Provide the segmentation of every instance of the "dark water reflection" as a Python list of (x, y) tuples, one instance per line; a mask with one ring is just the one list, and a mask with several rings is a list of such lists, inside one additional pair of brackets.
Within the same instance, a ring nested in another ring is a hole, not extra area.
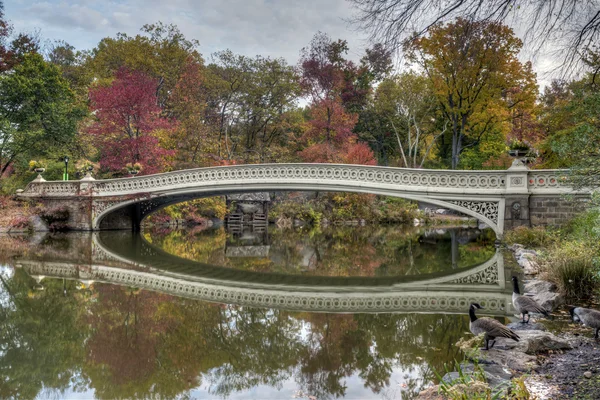
[(465, 229), (425, 229), (384, 225), (357, 227), (348, 226), (321, 228), (271, 229), (246, 227), (242, 232), (229, 232), (223, 227), (200, 231), (178, 230), (167, 231), (153, 230), (144, 233), (144, 239), (169, 253), (188, 259), (219, 266), (248, 271), (281, 273), (295, 275), (326, 276), (371, 276), (426, 275), (479, 264), (491, 258), (495, 252), (494, 244), (495, 236), (491, 230)]
[[(465, 315), (402, 313), (323, 313), (211, 303), (161, 292), (83, 279), (58, 278), (58, 267), (92, 271), (98, 261), (67, 263), (69, 257), (93, 258), (95, 252), (74, 244), (75, 236), (63, 235), (41, 239), (1, 269), (0, 312), (0, 398), (245, 398), (276, 399), (303, 398), (396, 399), (413, 397), (423, 386), (436, 379), (434, 371), (443, 371), (444, 365), (460, 356), (454, 344), (468, 329), (468, 319)], [(436, 244), (423, 240), (423, 232), (395, 236), (395, 231), (342, 228), (326, 232), (273, 233), (269, 235), (269, 255), (238, 262), (235, 257), (225, 256), (228, 246), (238, 245), (241, 238), (230, 238), (220, 229), (207, 233), (174, 232), (163, 234), (155, 232), (146, 237), (154, 244), (179, 256), (213, 264), (217, 259), (229, 262), (223, 267), (302, 274), (326, 275), (328, 266), (334, 269), (333, 276), (386, 275), (439, 271), (445, 267), (452, 268), (452, 241), (447, 234), (436, 236)], [(474, 236), (458, 246), (459, 265), (479, 260), (468, 251), (486, 253), (488, 241)], [(322, 254), (315, 268), (305, 266), (303, 252), (317, 250)], [(35, 264), (49, 272), (43, 277), (30, 267)], [(356, 261), (350, 268), (342, 267), (348, 261)], [(19, 240), (0, 237), (0, 241)]]

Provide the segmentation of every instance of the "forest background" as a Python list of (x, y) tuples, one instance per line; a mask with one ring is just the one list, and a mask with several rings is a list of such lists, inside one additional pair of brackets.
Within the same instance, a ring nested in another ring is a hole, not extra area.
[[(523, 43), (510, 28), (498, 22), (460, 19), (434, 25), (426, 34), (404, 42), (405, 61), (400, 70), (394, 62), (394, 52), (374, 43), (357, 62), (350, 60), (347, 42), (318, 31), (300, 52), (297, 65), (289, 65), (283, 58), (248, 57), (225, 50), (208, 55), (199, 54), (199, 41), (185, 37), (176, 26), (157, 23), (142, 26), (136, 37), (120, 33), (101, 40), (94, 49), (77, 50), (64, 41), (48, 42), (38, 36), (14, 31), (0, 4), (0, 193), (10, 195), (33, 179), (33, 168), (45, 168), (45, 179), (62, 179), (65, 155), (71, 159), (71, 179), (78, 179), (91, 170), (96, 178), (110, 178), (216, 165), (282, 162), (320, 162), (394, 166), (411, 168), (504, 169), (511, 164), (510, 149), (527, 153), (532, 168), (571, 168), (584, 171), (598, 162), (598, 142), (600, 98), (596, 75), (600, 64), (600, 49), (591, 45), (581, 50), (582, 70), (577, 79), (557, 79), (540, 91), (531, 63), (519, 60)], [(367, 195), (333, 195), (330, 199), (354, 214), (374, 200)]]

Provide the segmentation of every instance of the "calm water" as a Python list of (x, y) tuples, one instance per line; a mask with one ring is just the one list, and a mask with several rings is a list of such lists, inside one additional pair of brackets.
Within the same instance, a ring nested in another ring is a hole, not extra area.
[(460, 357), (454, 343), (469, 329), (465, 305), (472, 300), (485, 303), (491, 315), (503, 317), (510, 297), (502, 257), (493, 247), (494, 235), (473, 229), (423, 230), (394, 227), (340, 227), (317, 230), (282, 230), (227, 232), (222, 228), (200, 231), (148, 231), (139, 236), (128, 232), (111, 232), (1, 238), (0, 332), (0, 398), (66, 398), (329, 399), (409, 399), (437, 377), (446, 364)]

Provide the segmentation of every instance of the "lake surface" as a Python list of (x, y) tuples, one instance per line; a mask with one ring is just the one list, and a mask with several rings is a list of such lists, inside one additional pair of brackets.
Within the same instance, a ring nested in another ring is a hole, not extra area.
[(230, 233), (221, 227), (204, 230), (150, 230), (137, 235), (130, 232), (73, 233), (0, 238), (0, 277), (0, 398), (139, 398), (232, 399), (399, 399), (412, 397), (443, 373), (444, 365), (462, 357), (454, 345), (468, 330), (467, 307), (472, 300), (484, 303), (489, 314), (501, 319), (510, 313), (510, 271), (505, 270), (502, 254), (495, 250), (493, 233), (474, 229), (422, 229), (393, 226), (346, 226), (317, 229), (245, 229)]

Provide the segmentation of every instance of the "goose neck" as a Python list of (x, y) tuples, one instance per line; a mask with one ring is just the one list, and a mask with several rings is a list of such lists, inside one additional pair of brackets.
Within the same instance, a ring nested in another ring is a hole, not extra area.
[(518, 281), (514, 280), (513, 281), (513, 293), (518, 294), (520, 294), (520, 290), (519, 288)]
[(469, 311), (470, 321), (473, 322), (477, 320), (477, 316), (475, 315), (475, 311), (474, 307), (470, 307)]

